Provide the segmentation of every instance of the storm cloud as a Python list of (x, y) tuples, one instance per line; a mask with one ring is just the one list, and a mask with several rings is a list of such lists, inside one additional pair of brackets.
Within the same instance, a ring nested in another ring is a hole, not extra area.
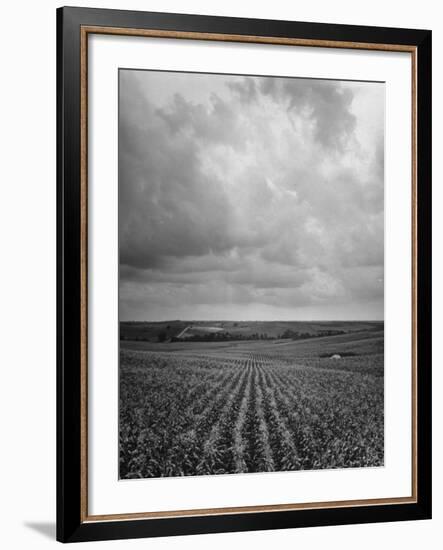
[(122, 320), (211, 319), (383, 319), (384, 241), (384, 84), (284, 78), (121, 70), (119, 105), (119, 204), (120, 314)]

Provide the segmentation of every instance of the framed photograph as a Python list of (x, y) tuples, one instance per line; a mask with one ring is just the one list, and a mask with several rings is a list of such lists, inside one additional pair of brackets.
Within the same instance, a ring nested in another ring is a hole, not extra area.
[(58, 456), (57, 539), (65, 542), (421, 519), (431, 518), (431, 31), (79, 8), (61, 8), (57, 11), (58, 137)]

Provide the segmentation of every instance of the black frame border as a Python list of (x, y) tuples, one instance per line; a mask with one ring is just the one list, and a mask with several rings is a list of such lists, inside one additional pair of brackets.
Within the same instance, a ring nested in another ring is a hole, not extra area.
[[(237, 18), (85, 8), (64, 7), (57, 9), (57, 541), (70, 542), (287, 528), (426, 519), (431, 518), (432, 475), (431, 470), (431, 281), (431, 72), (432, 58), (431, 31), (407, 29)], [(80, 26), (112, 27), (273, 37), (410, 46), (416, 47), (417, 79), (417, 323), (417, 502), (411, 503), (210, 515), (199, 516), (88, 522), (82, 522), (80, 481), (81, 477), (81, 379), (80, 375), (81, 347), (81, 243), (80, 239), (81, 219), (80, 157), (81, 149)]]

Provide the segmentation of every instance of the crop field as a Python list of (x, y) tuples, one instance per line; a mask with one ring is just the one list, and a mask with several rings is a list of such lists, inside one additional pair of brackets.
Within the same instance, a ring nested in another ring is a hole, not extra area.
[[(120, 351), (120, 475), (121, 479), (177, 476), (383, 466), (384, 455), (384, 432), (383, 331), (371, 330), (302, 341), (280, 340), (270, 342), (190, 343), (156, 344), (143, 348), (138, 341), (135, 347), (126, 341)], [(331, 357), (335, 354), (341, 354), (339, 359)]]

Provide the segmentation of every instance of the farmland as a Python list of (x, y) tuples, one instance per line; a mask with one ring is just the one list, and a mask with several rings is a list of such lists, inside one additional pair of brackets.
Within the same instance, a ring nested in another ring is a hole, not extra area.
[[(120, 479), (296, 470), (382, 466), (384, 458), (383, 323), (342, 324), (329, 336), (322, 336), (326, 330), (313, 324), (302, 331), (313, 333), (304, 339), (292, 338), (210, 342), (171, 341), (167, 343), (150, 339), (122, 340), (120, 354)], [(283, 328), (266, 326), (266, 333), (281, 332)], [(182, 332), (190, 323), (180, 323), (175, 329)]]

